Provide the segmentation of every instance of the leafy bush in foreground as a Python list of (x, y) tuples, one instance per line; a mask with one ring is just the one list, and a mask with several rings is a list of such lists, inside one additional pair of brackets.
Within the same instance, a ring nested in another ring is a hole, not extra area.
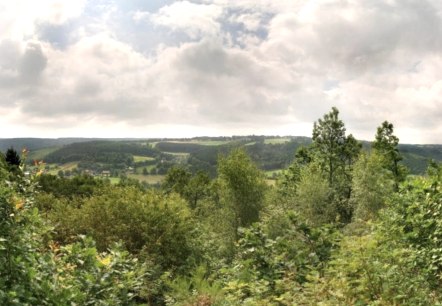
[(141, 288), (144, 269), (124, 251), (119, 248), (113, 248), (107, 253), (98, 253), (92, 240), (88, 239), (82, 239), (77, 243), (60, 247), (52, 241), (50, 236), (51, 228), (41, 218), (33, 203), (34, 185), (20, 176), (13, 182), (9, 181), (5, 165), (1, 163), (0, 168), (0, 305), (131, 305)]

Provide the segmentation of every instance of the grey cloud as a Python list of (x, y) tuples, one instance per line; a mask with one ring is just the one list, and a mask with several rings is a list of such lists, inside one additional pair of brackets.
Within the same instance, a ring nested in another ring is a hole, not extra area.
[[(441, 21), (433, 7), (426, 1), (396, 1), (389, 5), (383, 1), (355, 2), (343, 7), (336, 2), (322, 8), (319, 12), (313, 28), (317, 37), (308, 51), (325, 57), (325, 61), (345, 65), (344, 69), (366, 70), (376, 69), (381, 65), (388, 64), (397, 51), (404, 50), (413, 53), (417, 51), (438, 51), (442, 47), (440, 38), (442, 33)], [(346, 9), (355, 16), (346, 19), (340, 16)]]
[[(284, 115), (288, 110), (288, 101), (271, 91), (285, 86), (284, 82), (288, 82), (292, 80), (284, 80), (282, 71), (275, 71), (259, 62), (248, 54), (238, 50), (228, 50), (216, 43), (207, 41), (198, 44), (194, 44), (184, 49), (178, 58), (178, 70), (177, 81), (181, 80), (179, 84), (188, 100), (196, 104), (194, 117), (203, 117), (208, 121), (227, 122), (259, 121), (265, 116), (269, 121), (272, 116)], [(274, 84), (275, 78), (282, 82)]]
[(18, 43), (10, 40), (4, 40), (0, 42), (0, 88), (11, 88), (16, 86), (18, 73), (17, 70), (18, 63), (20, 59), (21, 53), (20, 47)]
[(18, 69), (20, 74), (21, 80), (27, 83), (34, 83), (38, 81), (41, 75), (46, 67), (48, 59), (43, 52), (40, 44), (34, 43), (29, 43), (25, 51), (20, 60)]
[(19, 90), (25, 90), (22, 95), (26, 96), (26, 86), (38, 83), (43, 72), (46, 67), (48, 59), (44, 53), (40, 44), (31, 42), (27, 44), (26, 49), (22, 51), (19, 43), (6, 40), (0, 43), (0, 87)]
[(3, 69), (15, 69), (21, 53), (19, 44), (17, 42), (10, 40), (4, 40), (0, 42), (0, 67)]
[(101, 90), (105, 90), (107, 89), (103, 88), (99, 80), (90, 78), (90, 77), (85, 76), (85, 77), (79, 79), (76, 84), (75, 87), (74, 94), (79, 96), (81, 97), (90, 96), (88, 97), (93, 97), (99, 94)]

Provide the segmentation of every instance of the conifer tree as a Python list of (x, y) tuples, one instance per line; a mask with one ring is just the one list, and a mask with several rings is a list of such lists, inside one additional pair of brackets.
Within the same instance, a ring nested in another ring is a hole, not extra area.
[(384, 121), (381, 126), (378, 127), (374, 143), (373, 141), (372, 147), (377, 154), (383, 157), (384, 161), (384, 168), (389, 170), (392, 172), (395, 182), (395, 188), (397, 191), (399, 182), (403, 181), (406, 172), (404, 167), (400, 166), (400, 161), (403, 159), (399, 151), (398, 146), (399, 142), (399, 138), (393, 134), (394, 130), (393, 124), (388, 122), (389, 121)]

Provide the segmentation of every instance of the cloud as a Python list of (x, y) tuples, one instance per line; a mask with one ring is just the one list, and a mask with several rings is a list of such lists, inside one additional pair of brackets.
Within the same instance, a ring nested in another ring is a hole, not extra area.
[[(195, 39), (205, 35), (216, 36), (220, 30), (220, 25), (217, 19), (222, 15), (222, 8), (216, 5), (208, 4), (198, 4), (187, 1), (179, 1), (161, 8), (157, 13), (148, 15), (150, 19), (154, 24), (167, 27), (174, 31), (181, 31), (187, 34), (190, 38)], [(135, 16), (136, 19), (143, 18), (143, 14), (138, 12)]]
[(32, 37), (39, 22), (44, 22), (56, 25), (60, 25), (68, 21), (81, 15), (86, 4), (86, 0), (73, 1), (65, 0), (50, 0), (32, 1), (18, 0), (14, 1), (0, 0), (0, 26), (1, 30), (0, 39), (4, 38), (15, 39), (21, 39), (25, 37)]
[(19, 66), (19, 70), (20, 76), (23, 81), (27, 83), (32, 83), (38, 81), (38, 80), (46, 67), (47, 63), (47, 59), (43, 52), (40, 44), (36, 43), (29, 43), (25, 51), (20, 60)]
[(74, 133), (76, 121), (110, 136), (125, 131), (129, 137), (134, 129), (138, 136), (148, 136), (148, 131), (187, 131), (191, 133), (210, 131), (214, 134), (272, 133), (309, 135), (313, 121), (319, 118), (333, 106), (338, 106), (349, 131), (363, 139), (372, 139), (377, 126), (384, 120), (393, 121), (400, 137), (407, 142), (439, 142), (442, 129), (441, 115), (442, 43), (442, 4), (438, 1), (423, 0), (313, 1), (301, 0), (287, 1), (217, 0), (152, 2), (142, 5), (138, 0), (130, 4), (122, 0), (93, 2), (46, 1), (25, 4), (30, 8), (21, 16), (18, 3), (0, 1), (0, 28), (5, 29), (0, 35), (0, 88), (2, 111), (11, 113), (11, 120), (20, 120), (42, 131), (45, 125)]

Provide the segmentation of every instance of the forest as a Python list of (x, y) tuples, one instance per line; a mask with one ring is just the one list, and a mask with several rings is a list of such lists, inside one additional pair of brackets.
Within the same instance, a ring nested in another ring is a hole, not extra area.
[[(117, 183), (80, 173), (70, 177), (48, 174), (44, 162), (36, 160), (31, 173), (27, 172), (29, 156), (25, 149), (19, 154), (12, 148), (0, 157), (0, 305), (349, 305), (442, 305), (442, 162), (430, 160), (424, 173), (413, 172), (404, 164), (404, 154), (418, 147), (400, 146), (392, 122), (381, 122), (371, 143), (359, 141), (348, 133), (336, 107), (329, 112), (313, 123), (312, 139), (302, 139), (302, 145), (287, 142), (277, 158), (272, 159), (264, 141), (234, 139), (234, 145), (210, 146), (204, 151), (196, 144), (186, 144), (189, 163), (170, 163), (162, 183), (155, 188), (123, 176)], [(132, 155), (150, 157), (142, 162), (158, 160), (167, 163), (163, 150), (183, 152), (174, 141), (161, 142), (158, 147), (120, 144), (117, 151), (111, 154), (108, 149), (110, 144), (94, 140), (100, 151), (74, 143), (50, 152), (48, 161), (73, 160), (81, 156), (93, 157), (95, 162), (136, 165)], [(274, 184), (269, 184), (263, 170), (284, 167)], [(292, 157), (287, 162), (286, 152)]]

